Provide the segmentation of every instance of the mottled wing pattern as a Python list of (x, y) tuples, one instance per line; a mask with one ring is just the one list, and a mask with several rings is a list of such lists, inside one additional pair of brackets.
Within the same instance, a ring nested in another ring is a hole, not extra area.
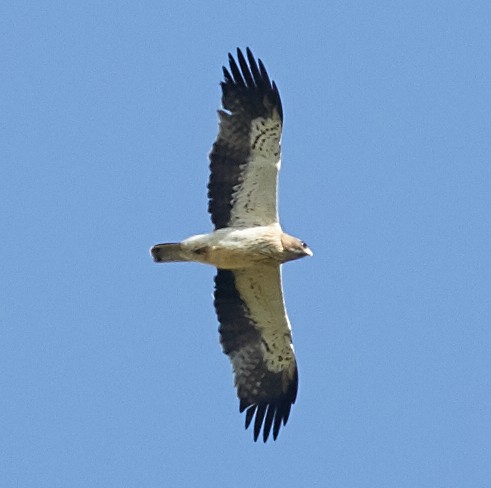
[(291, 335), (291, 329), (284, 305), (279, 266), (267, 265), (231, 271), (219, 269), (215, 279), (215, 306), (220, 324), (219, 330), (221, 343), (224, 351), (229, 357), (233, 367), (238, 396), (240, 400), (240, 412), (246, 410), (245, 424), (247, 429), (254, 417), (254, 441), (259, 437), (262, 428), (265, 443), (272, 429), (273, 439), (277, 438), (281, 425), (287, 423), (292, 405), (296, 400), (298, 381), (298, 375)]
[(280, 166), (280, 144), (282, 125), (282, 107), (279, 93), (275, 83), (271, 82), (261, 60), (256, 61), (248, 47), (246, 51), (247, 61), (240, 49), (237, 50), (237, 61), (229, 54), (230, 71), (224, 67), (224, 80), (221, 84), (223, 110), (219, 110), (219, 132), (210, 154), (210, 168), (211, 172), (208, 186), (209, 210), (215, 229), (226, 227), (247, 227), (267, 225), (278, 221), (277, 202), (277, 179)]

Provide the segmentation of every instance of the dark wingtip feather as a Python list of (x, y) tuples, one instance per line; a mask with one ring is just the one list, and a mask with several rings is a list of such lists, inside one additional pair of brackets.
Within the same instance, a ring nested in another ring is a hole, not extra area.
[(248, 409), (246, 413), (245, 426), (246, 430), (248, 428), (251, 422), (255, 412), (257, 408), (257, 405), (253, 405)]
[(269, 76), (261, 59), (258, 58), (258, 63), (261, 76), (267, 85), (271, 85), (271, 80), (270, 82)]
[[(258, 67), (255, 59), (250, 49), (248, 47), (247, 50), (247, 55), (251, 73), (255, 83), (257, 87), (265, 88), (265, 85), (261, 77), (261, 74)], [(265, 89), (269, 88), (267, 85)]]
[(257, 441), (258, 438), (261, 430), (264, 418), (266, 412), (267, 404), (262, 403), (258, 407), (256, 414), (254, 425), (254, 441)]
[(281, 426), (282, 420), (281, 414), (280, 416), (278, 412), (276, 412), (273, 429), (273, 439), (276, 440), (279, 433), (279, 432)]
[(239, 410), (241, 414), (248, 406), (249, 408), (250, 404), (250, 403), (244, 399), (241, 399), (240, 402)]
[(276, 411), (274, 407), (270, 404), (264, 421), (263, 432), (263, 441), (266, 442), (269, 436), (271, 428)]
[(225, 81), (225, 83), (232, 83), (234, 82), (232, 77), (230, 73), (226, 67), (224, 65), (222, 68)]
[(254, 88), (255, 84), (251, 71), (248, 65), (242, 52), (238, 47), (237, 49), (237, 56), (242, 73), (246, 83), (247, 87), (252, 88)]
[(253, 437), (256, 442), (262, 429), (263, 431), (263, 442), (267, 441), (272, 430), (273, 441), (277, 439), (281, 426), (287, 424), (290, 414), (292, 405), (295, 403), (298, 389), (298, 372), (296, 369), (287, 389), (284, 393), (274, 400), (252, 404), (243, 399), (240, 403), (241, 412), (247, 407), (245, 423), (245, 427), (247, 430), (255, 415)]
[[(252, 118), (259, 116), (270, 116), (271, 107), (275, 107), (281, 118), (283, 116), (280, 97), (276, 85), (272, 83), (263, 62), (259, 59), (255, 59), (251, 49), (247, 47), (244, 55), (241, 49), (237, 48), (236, 60), (230, 52), (228, 55), (229, 69), (224, 68), (224, 81), (222, 84), (223, 95), (222, 102), (225, 109), (233, 111), (237, 109), (237, 106), (241, 105), (244, 111), (250, 113)], [(265, 98), (270, 102), (265, 104)]]
[(232, 74), (236, 85), (242, 88), (245, 88), (245, 83), (240, 70), (235, 60), (231, 54), (229, 52), (229, 63)]

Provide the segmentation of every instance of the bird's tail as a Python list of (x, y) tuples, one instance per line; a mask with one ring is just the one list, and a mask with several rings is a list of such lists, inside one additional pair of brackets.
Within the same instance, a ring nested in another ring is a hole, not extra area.
[(153, 258), (155, 262), (181, 262), (189, 260), (185, 257), (180, 243), (163, 243), (161, 244), (157, 244), (152, 247), (150, 251)]

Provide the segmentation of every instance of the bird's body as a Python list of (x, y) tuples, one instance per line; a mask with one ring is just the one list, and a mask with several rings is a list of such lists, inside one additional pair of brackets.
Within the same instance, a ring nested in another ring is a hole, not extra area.
[(313, 254), (304, 242), (283, 232), (279, 222), (277, 200), (277, 183), (280, 166), (280, 147), (283, 113), (278, 88), (271, 81), (261, 61), (257, 62), (247, 48), (247, 61), (241, 51), (237, 50), (238, 64), (229, 54), (230, 72), (224, 67), (224, 80), (221, 84), (223, 110), (219, 111), (220, 129), (210, 155), (210, 178), (208, 186), (209, 210), (215, 230), (207, 234), (194, 235), (178, 243), (157, 244), (150, 250), (155, 262), (199, 262), (216, 267), (214, 303), (220, 324), (219, 331), (223, 350), (229, 357), (233, 367), (241, 412), (246, 410), (246, 428), (254, 419), (254, 439), (257, 439), (262, 428), (264, 442), (272, 431), (275, 440), (281, 425), (287, 422), (291, 407), (296, 399), (298, 380), (297, 366), (292, 344), (291, 329), (284, 303), (281, 282), (281, 264)]
[[(152, 254), (157, 262), (174, 261), (193, 261), (211, 265), (221, 269), (233, 270), (247, 268), (260, 264), (279, 265), (287, 261), (301, 257), (305, 250), (300, 241), (282, 231), (278, 223), (267, 226), (248, 228), (222, 228), (208, 234), (193, 235), (179, 243), (175, 243), (171, 248), (169, 244), (157, 245), (153, 248)], [(172, 253), (168, 252), (172, 248)]]

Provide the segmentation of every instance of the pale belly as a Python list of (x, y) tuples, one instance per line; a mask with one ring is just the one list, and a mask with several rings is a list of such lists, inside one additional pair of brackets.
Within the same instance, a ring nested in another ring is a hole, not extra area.
[(241, 250), (226, 248), (221, 248), (216, 246), (212, 246), (193, 251), (194, 260), (202, 263), (209, 264), (222, 269), (235, 269), (246, 268), (261, 262), (275, 262), (276, 260), (270, 255), (254, 252), (248, 252)]
[(245, 268), (264, 262), (278, 263), (281, 259), (281, 244), (279, 240), (279, 227), (271, 226), (269, 227), (259, 227), (248, 229), (221, 229), (209, 234), (197, 235), (184, 240), (181, 244), (189, 260), (209, 264), (222, 269), (236, 269)]

